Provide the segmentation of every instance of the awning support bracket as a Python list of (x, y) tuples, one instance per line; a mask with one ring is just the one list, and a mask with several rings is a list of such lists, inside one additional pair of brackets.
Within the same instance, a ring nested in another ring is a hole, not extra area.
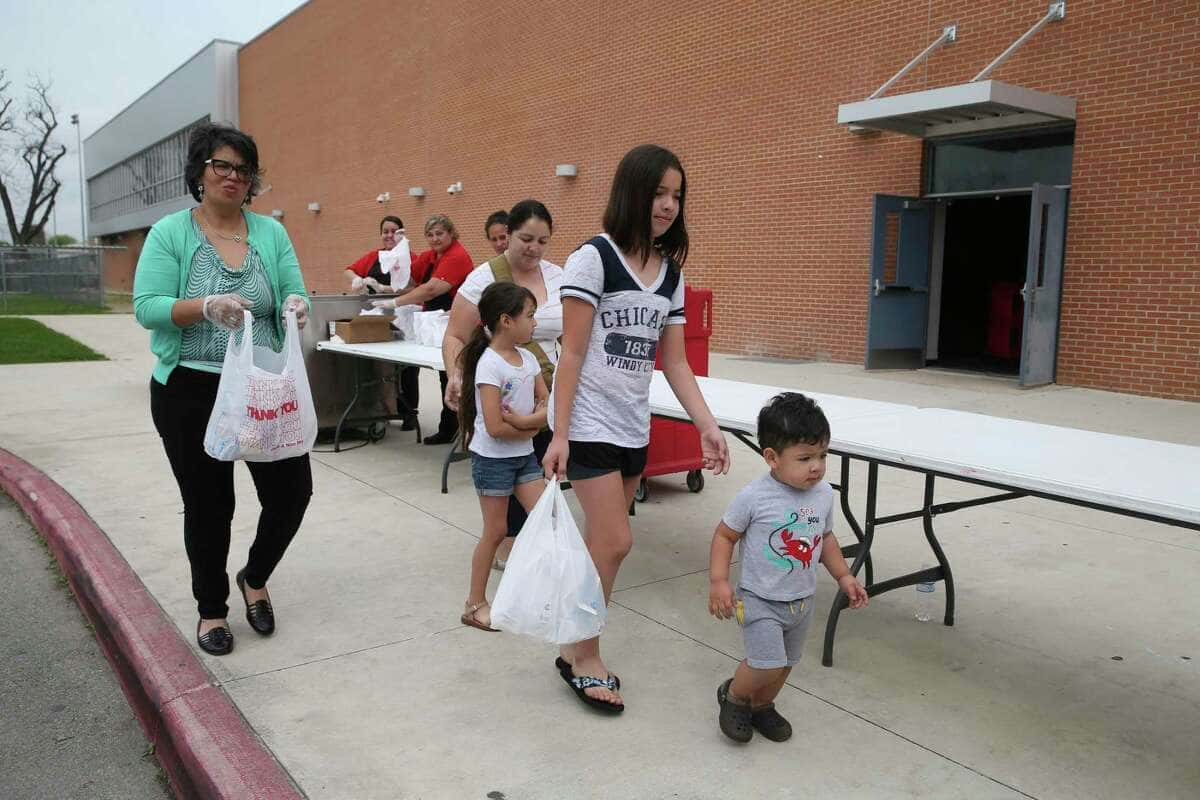
[(950, 23), (945, 26), (941, 35), (919, 54), (869, 96), (868, 100), (874, 99), (880, 96), (915, 67), (927, 59), (931, 54), (944, 45), (955, 42), (958, 34), (956, 24)]
[(1047, 14), (1024, 34), (1015, 41), (969, 82), (976, 82), (982, 80), (1009, 58), (1022, 45), (1049, 23), (1064, 19), (1066, 14), (1066, 4), (1065, 0), (1050, 3)]

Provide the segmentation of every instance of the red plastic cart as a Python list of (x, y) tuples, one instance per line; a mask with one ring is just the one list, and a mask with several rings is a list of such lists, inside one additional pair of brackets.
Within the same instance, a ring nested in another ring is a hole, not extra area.
[(1024, 307), (1019, 285), (1015, 283), (997, 282), (991, 288), (989, 315), (986, 343), (986, 350), (989, 355), (1006, 359), (1015, 359), (1020, 358)]
[[(697, 429), (689, 423), (652, 417), (646, 469), (634, 499), (644, 501), (648, 495), (645, 478), (686, 471), (686, 484), (691, 492), (700, 492), (704, 486), (702, 449)], [(685, 285), (685, 311), (686, 321), (684, 328), (686, 358), (697, 376), (708, 376), (709, 342), (712, 332), (713, 295), (711, 290), (697, 289)]]

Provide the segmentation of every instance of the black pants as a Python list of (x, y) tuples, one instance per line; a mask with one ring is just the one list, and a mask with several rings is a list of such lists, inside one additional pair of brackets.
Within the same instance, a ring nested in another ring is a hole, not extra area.
[(444, 371), (439, 371), (439, 377), (441, 393), (442, 410), (439, 423), (438, 433), (446, 437), (452, 437), (456, 435), (458, 431), (458, 413), (445, 404), (445, 394), (448, 381), (448, 374)]
[[(226, 570), (235, 502), (232, 462), (216, 461), (203, 451), (204, 434), (215, 400), (219, 379), (217, 374), (176, 367), (165, 386), (151, 378), (150, 387), (152, 417), (178, 484), (184, 506), (184, 542), (191, 569), (192, 589), (201, 618), (224, 619), (228, 613), (229, 583)], [(312, 478), (308, 454), (276, 462), (247, 462), (262, 509), (255, 538), (246, 561), (245, 581), (252, 589), (264, 587), (300, 526), (312, 492)]]
[[(419, 407), (419, 378), (420, 368), (415, 366), (409, 366), (400, 368), (397, 390), (398, 397), (415, 413)], [(397, 408), (402, 407), (398, 404)]]
[[(508, 529), (507, 536), (514, 537), (519, 533), (527, 518), (527, 514), (515, 495), (510, 495), (507, 510), (507, 521)], [(546, 429), (539, 432), (532, 440), (535, 455), (540, 463), (544, 458), (553, 436), (552, 430)]]

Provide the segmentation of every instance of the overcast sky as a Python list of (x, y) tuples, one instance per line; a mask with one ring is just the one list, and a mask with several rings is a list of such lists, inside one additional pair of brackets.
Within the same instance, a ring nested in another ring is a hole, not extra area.
[[(70, 114), (79, 113), (84, 139), (215, 38), (245, 43), (303, 4), (303, 0), (106, 0), (102, 3), (61, 0), (0, 0), (0, 69), (6, 70), (18, 102), (23, 102), (28, 78), (33, 72), (52, 81), (51, 97), (59, 118), (58, 139), (70, 152), (58, 164), (57, 175), (63, 185), (58, 194), (56, 231), (78, 237), (81, 233), (78, 154), (75, 129), (70, 123)], [(10, 238), (0, 210), (0, 240)], [(52, 220), (47, 227), (47, 234), (54, 233)], [(24, 197), (17, 215), (24, 212)]]

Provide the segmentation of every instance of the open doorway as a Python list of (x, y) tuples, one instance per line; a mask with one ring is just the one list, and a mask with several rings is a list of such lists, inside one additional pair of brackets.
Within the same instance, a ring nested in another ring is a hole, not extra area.
[(865, 365), (866, 369), (914, 369), (929, 365), (1018, 376), (1021, 387), (1041, 386), (1054, 381), (1069, 188), (1035, 183), (1028, 189), (919, 198), (880, 194), (874, 195)]
[(1021, 289), (1026, 277), (1030, 225), (1031, 195), (1015, 194), (945, 199), (940, 290), (937, 310), (932, 317), (936, 326), (927, 364), (931, 366), (1016, 376), (1021, 364), (1024, 305)]

